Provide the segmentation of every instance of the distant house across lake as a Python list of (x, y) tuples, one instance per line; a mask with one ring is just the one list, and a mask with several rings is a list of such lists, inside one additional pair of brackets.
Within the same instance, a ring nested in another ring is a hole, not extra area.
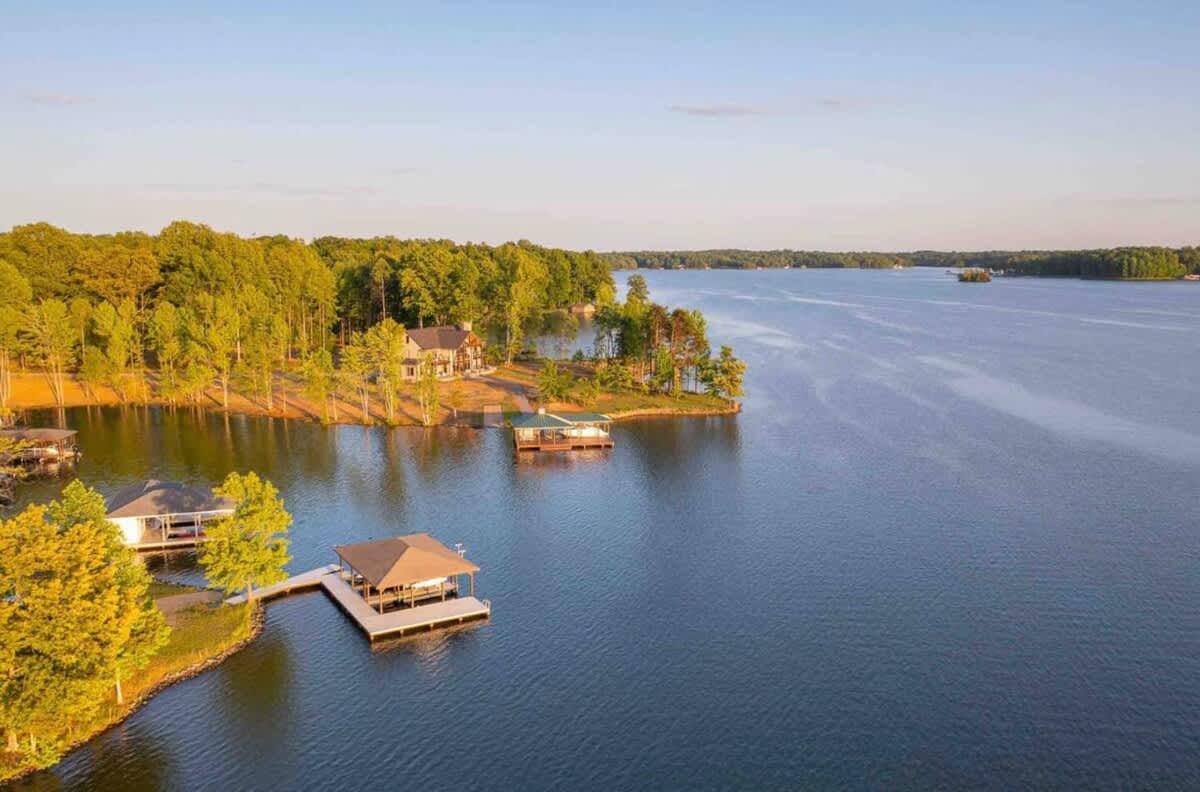
[(404, 365), (404, 376), (412, 381), (418, 378), (420, 372), (419, 365), (432, 353), (436, 375), (440, 378), (478, 374), (484, 369), (483, 352), (483, 341), (474, 334), (470, 322), (452, 326), (442, 326), (407, 329), (406, 358)]
[(48, 428), (16, 428), (0, 430), (0, 436), (16, 444), (16, 450), (1, 462), (19, 464), (46, 464), (72, 460), (78, 455), (77, 434), (75, 430)]

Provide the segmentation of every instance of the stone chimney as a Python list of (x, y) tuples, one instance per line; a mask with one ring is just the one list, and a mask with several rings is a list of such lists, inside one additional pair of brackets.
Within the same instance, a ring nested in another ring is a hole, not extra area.
[(473, 326), (471, 321), (463, 321), (458, 324), (458, 329), (467, 332), (472, 332), (472, 326)]

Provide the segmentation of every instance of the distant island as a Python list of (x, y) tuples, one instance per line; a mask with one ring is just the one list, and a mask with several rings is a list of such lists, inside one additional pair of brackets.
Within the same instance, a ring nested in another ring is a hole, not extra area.
[(1176, 279), (1200, 273), (1200, 246), (1176, 248), (1156, 247), (1123, 247), (1107, 249), (1043, 251), (993, 251), (835, 252), (792, 250), (773, 250), (763, 251), (732, 249), (684, 251), (645, 251), (604, 253), (599, 256), (614, 269), (775, 269), (826, 268), (889, 269), (908, 267), (972, 268), (1013, 275), (1071, 277), (1128, 280)]

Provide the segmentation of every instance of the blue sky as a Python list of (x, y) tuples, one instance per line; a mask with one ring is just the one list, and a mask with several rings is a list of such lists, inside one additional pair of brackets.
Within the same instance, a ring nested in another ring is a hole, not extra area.
[(243, 233), (395, 235), (495, 242), (521, 238), (570, 247), (603, 249), (736, 247), (825, 249), (1008, 248), (1200, 243), (1200, 3), (664, 3), (656, 4), (416, 3), (341, 4), (337, 9), (293, 4), (209, 4), (191, 11), (154, 4), (12, 4), (0, 10), (0, 227), (42, 219), (79, 231), (153, 230), (182, 217)]

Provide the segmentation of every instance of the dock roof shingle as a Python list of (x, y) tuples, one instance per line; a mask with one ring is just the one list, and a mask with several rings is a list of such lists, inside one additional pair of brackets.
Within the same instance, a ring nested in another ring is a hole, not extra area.
[(417, 533), (364, 543), (336, 546), (334, 551), (377, 589), (394, 588), (432, 579), (476, 572), (480, 568), (426, 533)]

